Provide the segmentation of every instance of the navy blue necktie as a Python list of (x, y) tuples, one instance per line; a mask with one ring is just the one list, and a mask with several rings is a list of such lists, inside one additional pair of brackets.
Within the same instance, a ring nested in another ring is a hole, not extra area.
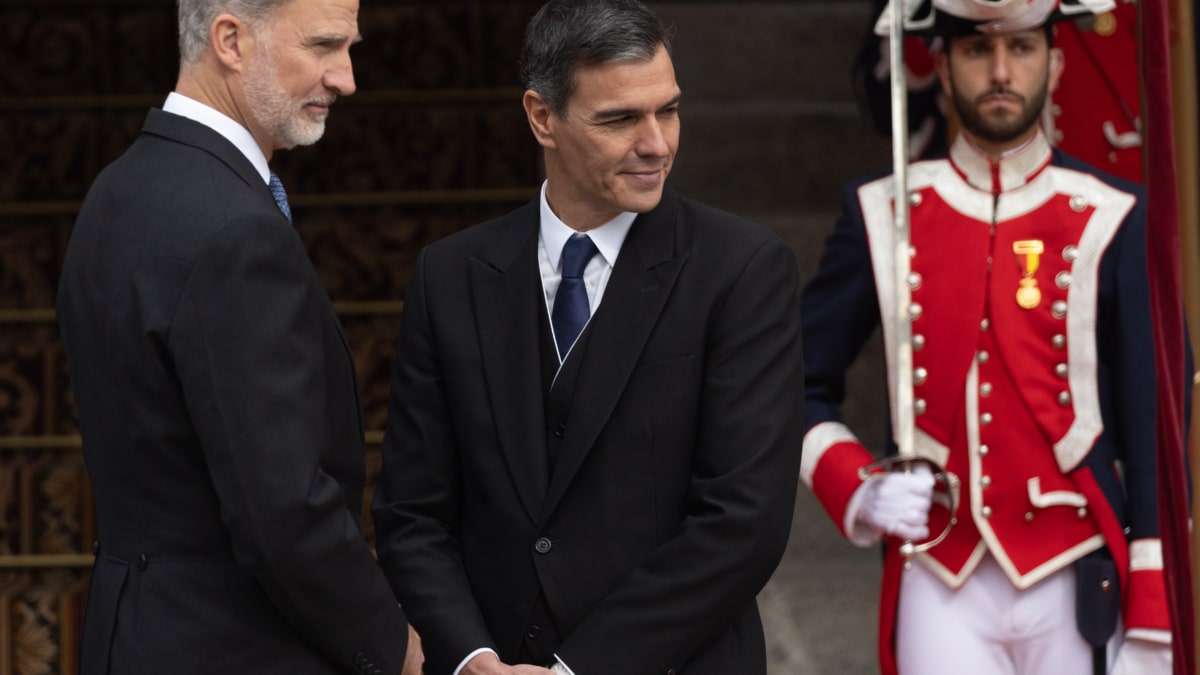
[(591, 239), (585, 235), (569, 238), (563, 248), (562, 257), (562, 279), (555, 297), (551, 318), (559, 354), (561, 360), (565, 360), (567, 354), (590, 317), (590, 306), (583, 278), (584, 271), (589, 261), (598, 251)]
[(291, 223), (292, 215), (288, 202), (286, 192), (278, 176), (273, 172), (271, 172), (268, 186), (277, 205), (280, 210)]

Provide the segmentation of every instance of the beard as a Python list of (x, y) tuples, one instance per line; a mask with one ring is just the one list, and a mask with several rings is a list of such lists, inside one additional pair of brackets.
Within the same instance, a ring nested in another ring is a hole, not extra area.
[[(296, 100), (283, 88), (271, 50), (271, 44), (264, 44), (259, 57), (250, 64), (245, 77), (245, 93), (248, 109), (255, 122), (269, 134), (277, 148), (283, 149), (314, 144), (323, 136), (327, 114), (313, 115), (304, 110), (305, 101)], [(331, 105), (335, 96), (330, 96), (315, 102), (325, 105)]]
[[(1044, 108), (1048, 94), (1048, 82), (1044, 82), (1030, 101), (1014, 91), (1000, 87), (994, 87), (982, 93), (973, 101), (969, 100), (951, 83), (954, 108), (959, 116), (962, 127), (976, 137), (992, 143), (1002, 144), (1016, 140), (1038, 123)], [(984, 116), (979, 111), (985, 97), (1000, 94), (1015, 97), (1023, 104), (1018, 114), (1012, 117)]]

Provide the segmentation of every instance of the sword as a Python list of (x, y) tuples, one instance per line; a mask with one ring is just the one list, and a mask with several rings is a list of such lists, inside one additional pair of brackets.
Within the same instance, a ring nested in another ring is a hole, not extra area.
[(918, 315), (912, 301), (912, 291), (915, 284), (911, 269), (911, 228), (908, 187), (908, 129), (907, 88), (904, 55), (904, 0), (890, 0), (889, 40), (892, 149), (894, 193), (894, 253), (895, 269), (894, 286), (897, 296), (897, 316), (883, 318), (893, 320), (896, 339), (895, 368), (896, 375), (895, 410), (893, 417), (893, 432), (898, 451), (897, 456), (880, 460), (860, 470), (859, 474), (864, 480), (875, 479), (892, 470), (911, 472), (915, 461), (925, 461), (934, 466), (934, 481), (943, 484), (949, 497), (950, 518), (942, 533), (920, 544), (910, 540), (903, 541), (898, 550), (908, 568), (914, 555), (929, 550), (944, 540), (955, 524), (959, 493), (959, 479), (953, 474), (937, 466), (928, 458), (918, 455), (915, 445), (915, 430), (912, 322)]

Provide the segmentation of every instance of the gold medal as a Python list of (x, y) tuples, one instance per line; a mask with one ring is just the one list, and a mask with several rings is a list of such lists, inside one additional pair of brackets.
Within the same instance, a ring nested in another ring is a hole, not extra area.
[(1031, 309), (1035, 308), (1040, 304), (1041, 298), (1041, 293), (1039, 289), (1036, 285), (1036, 281), (1031, 279), (1022, 279), (1021, 286), (1016, 293), (1016, 298), (1018, 305), (1024, 309)]
[(1016, 291), (1016, 302), (1023, 309), (1035, 309), (1040, 303), (1042, 295), (1034, 276), (1039, 267), (1040, 256), (1044, 251), (1044, 243), (1040, 240), (1021, 240), (1013, 242), (1013, 250), (1018, 268), (1021, 272), (1020, 288)]
[(1117, 21), (1115, 16), (1111, 11), (1102, 13), (1096, 16), (1094, 20), (1093, 27), (1094, 32), (1098, 35), (1104, 37), (1110, 36), (1116, 31), (1117, 25)]

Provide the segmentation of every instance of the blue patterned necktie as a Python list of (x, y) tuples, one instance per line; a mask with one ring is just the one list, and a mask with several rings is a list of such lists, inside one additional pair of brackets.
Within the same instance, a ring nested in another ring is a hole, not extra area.
[(562, 279), (555, 297), (551, 318), (559, 354), (561, 360), (565, 360), (567, 354), (590, 317), (590, 306), (583, 278), (583, 273), (589, 261), (598, 251), (591, 239), (585, 235), (569, 238), (563, 248), (562, 257)]
[(272, 171), (269, 181), (269, 188), (278, 207), (285, 217), (291, 222), (292, 216), (286, 192), (278, 176)]

